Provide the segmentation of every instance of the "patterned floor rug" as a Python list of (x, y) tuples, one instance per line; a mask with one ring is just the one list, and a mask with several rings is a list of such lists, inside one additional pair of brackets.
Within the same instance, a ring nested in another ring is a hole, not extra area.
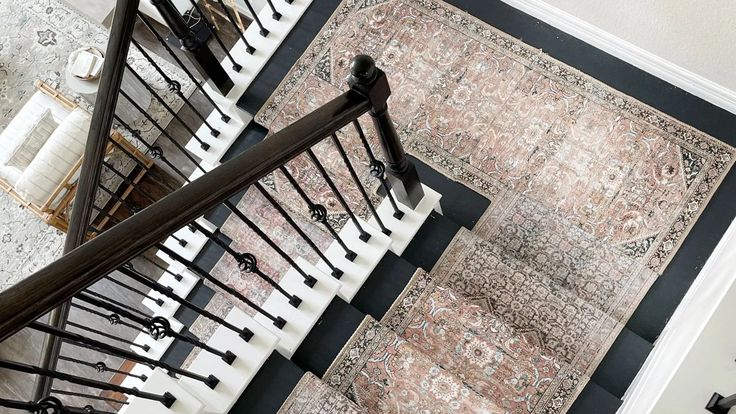
[[(489, 197), (492, 205), (472, 232), (460, 232), (431, 275), (504, 322), (544, 352), (581, 375), (581, 384), (592, 373), (652, 283), (662, 273), (733, 163), (735, 149), (617, 91), (439, 0), (345, 0), (255, 118), (273, 133), (345, 91), (350, 58), (360, 53), (371, 55), (388, 75), (393, 92), (388, 106), (408, 151), (439, 171)], [(307, 162), (300, 159), (288, 165), (309, 187), (317, 186), (316, 197), (325, 194)], [(356, 378), (379, 383), (385, 378), (372, 378), (381, 369), (367, 366)], [(272, 179), (273, 190), (286, 199), (293, 197), (286, 183)], [(338, 135), (352, 152), (357, 150), (353, 132), (346, 130)], [(363, 383), (355, 388), (355, 401), (371, 388)], [(328, 142), (317, 149), (327, 156), (331, 150)], [(338, 176), (336, 160), (327, 168)], [(378, 390), (368, 398), (383, 394)]]
[(475, 188), (492, 200), (492, 205), (503, 203), (511, 211), (519, 207), (507, 200), (532, 199), (571, 222), (597, 242), (612, 247), (657, 273), (662, 271), (734, 161), (732, 148), (639, 102), (438, 0), (347, 0), (343, 2), (255, 119), (275, 132), (344, 91), (350, 58), (359, 53), (370, 54), (388, 75), (393, 94), (388, 107), (411, 152), (449, 176)]
[(278, 414), (361, 414), (366, 412), (353, 402), (323, 382), (311, 373), (307, 372), (296, 386), (290, 395), (279, 410)]
[[(34, 82), (38, 79), (45, 81), (86, 108), (91, 110), (91, 105), (66, 85), (65, 72), (68, 57), (72, 51), (84, 46), (92, 46), (105, 50), (108, 34), (107, 29), (83, 17), (59, 0), (0, 0), (0, 17), (6, 28), (0, 36), (0, 131), (4, 128), (35, 91)], [(0, 291), (59, 257), (61, 253), (64, 237), (61, 232), (48, 226), (4, 193), (0, 193)], [(131, 50), (128, 63), (177, 111), (182, 105), (175, 94), (168, 92), (167, 85), (137, 51)], [(159, 64), (169, 76), (183, 84), (182, 91), (187, 95), (194, 91), (194, 86), (179, 69), (156, 57)], [(131, 125), (140, 131), (143, 138), (151, 143), (158, 138), (159, 133), (150, 122), (141, 118)], [(167, 125), (172, 118), (159, 103), (152, 99), (148, 112), (162, 125)], [(102, 180), (108, 188), (116, 188), (120, 179), (108, 170), (104, 170)], [(133, 167), (124, 157), (108, 160), (122, 172)], [(100, 191), (98, 205), (104, 205), (107, 195)]]

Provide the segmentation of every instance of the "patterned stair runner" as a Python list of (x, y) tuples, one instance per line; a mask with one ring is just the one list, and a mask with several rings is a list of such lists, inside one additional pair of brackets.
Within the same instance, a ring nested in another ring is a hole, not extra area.
[(434, 285), (426, 272), (419, 270), (397, 304), (384, 318), (383, 322), (421, 350), (445, 369), (455, 374), (473, 389), (510, 413), (537, 413), (562, 412), (567, 409), (587, 380), (567, 364), (543, 352), (527, 341), (506, 323), (466, 300), (448, 288)]
[(278, 412), (278, 414), (364, 414), (366, 411), (359, 407), (353, 402), (333, 388), (330, 387), (312, 373), (306, 372)]

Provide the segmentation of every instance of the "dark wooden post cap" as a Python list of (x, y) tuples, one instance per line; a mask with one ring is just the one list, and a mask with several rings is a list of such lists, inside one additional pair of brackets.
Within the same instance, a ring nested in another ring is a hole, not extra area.
[(377, 75), (376, 65), (374, 59), (367, 55), (357, 55), (352, 61), (350, 66), (351, 76), (350, 83), (370, 84), (376, 79)]

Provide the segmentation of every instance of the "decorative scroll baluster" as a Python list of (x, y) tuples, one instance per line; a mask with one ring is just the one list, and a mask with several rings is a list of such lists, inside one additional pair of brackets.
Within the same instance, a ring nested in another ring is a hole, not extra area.
[(230, 121), (231, 117), (223, 112), (218, 105), (204, 88), (200, 82), (192, 73), (168, 44), (165, 39), (161, 36), (155, 28), (144, 14), (139, 12), (138, 16), (143, 23), (155, 37), (177, 64), (185, 73), (190, 80), (220, 115), (223, 122), (227, 123)]
[[(150, 351), (150, 346), (146, 345), (141, 345), (123, 338), (118, 337), (114, 335), (104, 332), (76, 323), (72, 321), (67, 321), (67, 327), (72, 327), (88, 332), (110, 339), (138, 348), (146, 352)], [(135, 327), (132, 328), (135, 329)]]
[(250, 253), (240, 253), (231, 248), (229, 245), (220, 239), (214, 234), (193, 221), (192, 225), (221, 247), (236, 260), (241, 271), (248, 273), (254, 273), (288, 299), (289, 303), (296, 308), (302, 303), (302, 299), (295, 295), (289, 293), (284, 289), (268, 275), (262, 272), (258, 266), (256, 257)]
[(92, 368), (94, 368), (97, 372), (101, 373), (106, 372), (110, 372), (138, 379), (144, 382), (149, 378), (143, 374), (140, 375), (134, 374), (130, 372), (109, 368), (104, 362), (100, 361), (93, 363), (66, 356), (60, 355), (58, 360), (61, 360), (74, 363)]
[[(126, 148), (115, 141), (111, 140), (110, 142), (120, 149), (130, 158), (141, 168), (146, 171), (146, 174), (154, 180), (158, 184), (162, 187), (167, 189), (167, 191), (172, 192), (178, 189), (174, 187), (163, 178), (155, 168), (148, 166), (136, 157)], [(137, 132), (133, 133), (134, 137), (143, 143), (143, 140)]]
[[(167, 392), (161, 395), (140, 391), (135, 388), (129, 388), (117, 385), (59, 372), (55, 370), (45, 369), (36, 366), (0, 359), (0, 368), (31, 374), (42, 375), (47, 377), (66, 381), (74, 384), (97, 389), (111, 391), (123, 394), (132, 395), (137, 397), (161, 402), (165, 407), (169, 408), (175, 403), (176, 399), (173, 395)], [(79, 337), (78, 335), (68, 334), (64, 334), (65, 331), (36, 322), (32, 322), (31, 328), (56, 336), (64, 337)], [(143, 359), (136, 354), (132, 352), (121, 350), (130, 354), (135, 355), (136, 359)], [(161, 366), (166, 364), (159, 363)]]
[(86, 289), (79, 293), (80, 295), (84, 295), (84, 297), (90, 296), (98, 298), (112, 305), (123, 309), (129, 312), (139, 315), (139, 317), (147, 318), (151, 317), (142, 311), (106, 296), (88, 289)]
[(291, 185), (305, 202), (308, 206), (312, 220), (323, 224), (328, 231), (345, 252), (345, 256), (348, 260), (353, 261), (357, 258), (357, 254), (353, 250), (349, 249), (337, 232), (334, 229), (327, 219), (327, 211), (325, 207), (320, 204), (315, 204), (306, 193), (299, 185), (285, 166), (278, 167), (282, 173), (287, 179)]
[(220, 131), (214, 128), (196, 106), (192, 104), (188, 97), (183, 94), (181, 90), (181, 83), (174, 80), (165, 73), (145, 49), (134, 39), (132, 39), (132, 43), (137, 49), (168, 85), (168, 90), (176, 94), (204, 124), (210, 130), (210, 134), (215, 137), (220, 136)]
[(162, 285), (139, 272), (130, 264), (120, 267), (119, 271), (134, 280), (154, 290), (188, 308), (217, 323), (224, 326), (236, 333), (247, 342), (254, 336), (253, 332), (246, 327), (240, 329), (221, 318), (204, 309), (197, 306), (185, 299), (173, 293), (173, 289)]
[(254, 185), (258, 190), (274, 208), (300, 236), (321, 259), (330, 267), (332, 276), (338, 279), (343, 275), (343, 271), (337, 268), (331, 263), (314, 242), (297, 224), (286, 211), (268, 192), (261, 184), (257, 182)]
[(218, 0), (218, 2), (224, 10), (224, 12), (228, 20), (234, 28), (243, 42), (246, 47), (246, 52), (252, 55), (256, 49), (252, 46), (250, 44), (245, 37), (244, 33), (236, 21), (235, 18), (230, 11), (228, 7), (224, 4), (222, 0)]
[(312, 276), (308, 274), (284, 251), (257, 226), (241, 211), (235, 205), (226, 200), (223, 204), (230, 210), (244, 223), (263, 240), (286, 261), (304, 278), (304, 282), (307, 286), (312, 287), (316, 284), (317, 280)]
[(355, 215), (342, 195), (312, 150), (308, 149), (306, 152), (313, 164), (330, 188), (332, 192), (349, 216), (350, 219), (358, 230), (360, 234), (359, 239), (364, 242), (366, 242), (371, 238), (370, 234), (365, 231), (358, 221)]
[(197, 2), (197, 0), (190, 0), (190, 2), (199, 15), (202, 20), (205, 24), (213, 36), (220, 47), (224, 52), (232, 64), (232, 69), (237, 72), (239, 72), (242, 70), (242, 66), (235, 61), (226, 45), (218, 34), (216, 29), (210, 20), (206, 16), (206, 15), (200, 7)]
[(353, 121), (353, 125), (357, 132), (369, 158), (370, 162), (370, 172), (373, 177), (379, 180), (394, 211), (393, 217), (401, 221), (405, 213), (399, 209), (394, 197), (390, 190), (390, 187), (385, 177), (385, 165), (375, 157), (373, 150), (372, 150), (368, 141), (358, 120), (357, 119)]
[(236, 356), (230, 351), (220, 351), (196, 339), (173, 330), (168, 319), (158, 316), (151, 318), (138, 316), (124, 308), (112, 304), (95, 298), (84, 293), (79, 293), (76, 298), (94, 306), (107, 310), (136, 323), (140, 326), (138, 330), (148, 334), (155, 340), (171, 337), (180, 341), (186, 342), (194, 346), (218, 356), (229, 365), (232, 364)]
[(333, 143), (337, 149), (351, 176), (354, 182), (358, 188), (364, 200), (376, 221), (383, 234), (390, 235), (391, 231), (385, 225), (376, 211), (370, 198), (353, 167), (347, 155), (336, 134), (332, 133), (331, 138)]
[[(125, 64), (128, 70), (139, 82), (154, 98), (199, 144), (201, 148), (206, 151), (210, 148), (209, 144), (201, 140), (194, 130), (179, 116), (178, 112), (173, 109), (166, 102), (128, 63)], [(121, 90), (127, 100), (131, 99)], [(159, 125), (158, 128), (162, 128)]]
[(260, 307), (236, 290), (220, 281), (216, 278), (194, 263), (183, 258), (183, 257), (167, 247), (159, 243), (156, 247), (178, 262), (183, 264), (197, 275), (213, 284), (227, 293), (233, 296), (272, 321), (275, 326), (282, 330), (288, 321), (279, 316), (274, 316)]
[(178, 368), (154, 359), (142, 356), (134, 352), (113, 346), (109, 345), (105, 343), (63, 330), (38, 322), (33, 322), (28, 326), (35, 330), (58, 337), (72, 344), (129, 360), (150, 366), (161, 368), (172, 373), (194, 379), (202, 382), (213, 390), (220, 381), (213, 375), (206, 377)]

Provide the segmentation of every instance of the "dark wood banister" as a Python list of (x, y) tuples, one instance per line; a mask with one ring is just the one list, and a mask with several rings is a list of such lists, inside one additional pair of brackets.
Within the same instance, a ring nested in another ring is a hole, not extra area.
[[(96, 196), (106, 149), (114, 115), (134, 27), (139, 4), (139, 0), (118, 0), (116, 6), (108, 42), (99, 89), (95, 102), (95, 109), (92, 115), (85, 151), (64, 246), (64, 255), (69, 253), (85, 242)], [(62, 341), (54, 336), (47, 336), (42, 347), (39, 365), (46, 369), (55, 369)], [(63, 329), (69, 314), (69, 303), (65, 301), (57, 301), (57, 307), (50, 312), (48, 324)], [(34, 401), (38, 401), (50, 395), (52, 381), (44, 376), (39, 376), (34, 391)]]
[(4, 340), (47, 312), (146, 250), (295, 157), (372, 109), (370, 99), (364, 94), (351, 89), (299, 120), (206, 174), (66, 254), (54, 262), (0, 293), (0, 341)]

